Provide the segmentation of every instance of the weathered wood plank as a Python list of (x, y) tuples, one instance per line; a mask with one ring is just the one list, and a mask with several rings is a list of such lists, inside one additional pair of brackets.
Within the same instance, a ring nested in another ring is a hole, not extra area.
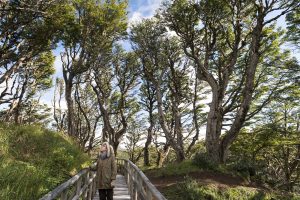
[[(118, 174), (116, 178), (116, 184), (114, 190), (114, 195), (113, 199), (116, 200), (131, 200), (128, 189), (124, 176)], [(99, 200), (99, 196), (98, 191), (97, 191), (93, 199), (94, 200)]]

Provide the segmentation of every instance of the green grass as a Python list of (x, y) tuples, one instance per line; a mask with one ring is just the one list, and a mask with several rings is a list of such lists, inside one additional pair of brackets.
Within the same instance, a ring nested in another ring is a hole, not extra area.
[(183, 183), (168, 186), (162, 189), (162, 192), (167, 199), (186, 200), (300, 200), (300, 196), (293, 194), (278, 194), (261, 190), (260, 189), (244, 187), (240, 186), (236, 187), (219, 187), (213, 184), (205, 185), (200, 184), (196, 181), (189, 177), (187, 177)]
[(91, 163), (89, 157), (83, 153), (81, 151), (70, 138), (64, 136), (60, 133), (54, 132), (44, 129), (39, 126), (20, 126), (0, 124), (0, 200), (7, 200), (16, 199), (29, 200), (38, 199), (52, 189), (69, 178), (81, 169), (88, 166)]
[(191, 160), (186, 160), (178, 164), (176, 163), (175, 165), (174, 163), (166, 165), (165, 167), (161, 168), (146, 168), (142, 169), (147, 173), (145, 174), (151, 174), (152, 177), (162, 177), (167, 176), (184, 175), (193, 172), (197, 171), (201, 171), (201, 169), (195, 165), (193, 163)]
[(163, 195), (169, 200), (187, 200), (186, 197), (185, 191), (181, 189), (180, 188), (173, 185), (169, 186), (167, 186), (163, 188), (160, 192), (162, 192)]
[[(220, 186), (221, 185), (199, 183), (195, 180), (191, 178), (187, 177), (184, 181), (180, 183), (168, 184), (163, 187), (162, 186), (159, 188), (162, 193), (167, 199), (186, 200), (300, 200), (300, 196), (291, 193), (281, 194), (276, 191), (268, 191), (256, 188), (237, 186), (232, 187), (224, 185)], [(201, 172), (210, 171), (210, 173), (220, 173), (229, 174), (233, 176), (238, 176), (236, 172), (228, 170), (225, 165), (220, 165), (213, 168), (208, 168), (206, 167), (203, 169), (202, 165), (198, 165), (192, 160), (186, 160), (183, 162), (178, 164), (176, 163), (169, 164), (162, 168), (152, 168), (154, 167), (143, 168), (147, 176), (152, 177), (159, 177), (162, 179), (166, 178), (169, 176), (179, 176), (183, 177), (187, 175), (192, 172)]]

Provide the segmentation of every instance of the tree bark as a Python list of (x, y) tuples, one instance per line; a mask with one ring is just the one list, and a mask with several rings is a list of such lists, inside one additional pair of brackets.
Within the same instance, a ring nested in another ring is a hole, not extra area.
[[(176, 158), (177, 162), (181, 162), (185, 159), (184, 150), (182, 146), (181, 148), (181, 143), (177, 143), (180, 139), (179, 137), (177, 141), (177, 142), (175, 140), (172, 135), (171, 131), (168, 128), (166, 124), (165, 115), (163, 110), (163, 106), (161, 90), (160, 85), (161, 84), (157, 83), (155, 85), (157, 92), (158, 111), (159, 117), (159, 121), (167, 140), (175, 151), (176, 153)], [(180, 128), (179, 124), (178, 126), (177, 124), (178, 128)], [(180, 131), (182, 130), (178, 130), (176, 131)], [(178, 120), (177, 123), (179, 123)], [(178, 119), (178, 116), (177, 117)], [(177, 133), (178, 135), (178, 132)]]
[(228, 149), (237, 136), (244, 123), (252, 101), (252, 97), (254, 90), (255, 75), (257, 66), (259, 61), (259, 53), (261, 38), (263, 27), (264, 19), (264, 15), (262, 12), (262, 8), (259, 9), (257, 20), (257, 24), (253, 31), (252, 36), (252, 40), (250, 48), (249, 60), (246, 67), (246, 72), (245, 70), (246, 75), (245, 86), (242, 91), (242, 101), (232, 125), (226, 135), (221, 140), (221, 145), (219, 151), (219, 157), (221, 162), (226, 162), (226, 156), (228, 153)]
[(162, 167), (168, 155), (170, 150), (170, 147), (167, 143), (162, 150), (157, 150), (157, 158), (156, 163), (157, 167)]
[(154, 124), (153, 117), (152, 109), (152, 105), (150, 105), (149, 117), (150, 125), (148, 129), (147, 130), (148, 136), (147, 134), (147, 139), (145, 143), (144, 152), (144, 166), (150, 166), (149, 155), (149, 145), (151, 144), (153, 131)]
[(22, 123), (21, 122), (20, 117), (21, 113), (19, 112), (21, 112), (21, 108), (24, 95), (26, 91), (28, 82), (28, 75), (26, 71), (25, 74), (24, 81), (23, 83), (20, 95), (18, 99), (18, 102), (16, 108), (15, 106), (14, 115), (14, 120), (16, 124)]
[(74, 117), (74, 108), (72, 95), (73, 83), (71, 76), (69, 79), (65, 79), (65, 98), (67, 105), (68, 112), (67, 116), (68, 128), (68, 135), (73, 136), (75, 136)]

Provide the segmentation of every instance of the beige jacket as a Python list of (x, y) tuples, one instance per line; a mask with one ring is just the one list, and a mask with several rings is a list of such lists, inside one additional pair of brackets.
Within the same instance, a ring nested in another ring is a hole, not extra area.
[(107, 147), (109, 147), (107, 153), (107, 158), (102, 160), (99, 155), (96, 167), (98, 179), (97, 177), (97, 188), (100, 189), (109, 189), (113, 188), (111, 184), (112, 180), (114, 180), (116, 179), (117, 169), (114, 152), (112, 146), (107, 143)]

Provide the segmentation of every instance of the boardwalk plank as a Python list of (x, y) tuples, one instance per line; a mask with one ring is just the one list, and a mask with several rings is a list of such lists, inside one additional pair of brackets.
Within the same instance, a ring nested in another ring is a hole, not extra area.
[[(131, 200), (128, 190), (128, 187), (125, 180), (124, 176), (118, 174), (116, 178), (116, 185), (114, 189), (114, 195), (113, 199), (116, 200)], [(94, 196), (93, 200), (99, 200), (99, 196), (98, 191), (97, 191), (95, 196)]]

